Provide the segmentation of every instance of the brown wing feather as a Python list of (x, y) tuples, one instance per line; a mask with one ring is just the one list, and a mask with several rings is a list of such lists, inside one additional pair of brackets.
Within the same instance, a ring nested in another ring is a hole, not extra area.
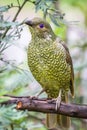
[(66, 53), (66, 61), (71, 67), (71, 75), (70, 86), (70, 90), (73, 97), (74, 97), (74, 72), (72, 60), (70, 55), (69, 50), (63, 41), (58, 38), (57, 41), (58, 39), (60, 44), (61, 43), (65, 49)]

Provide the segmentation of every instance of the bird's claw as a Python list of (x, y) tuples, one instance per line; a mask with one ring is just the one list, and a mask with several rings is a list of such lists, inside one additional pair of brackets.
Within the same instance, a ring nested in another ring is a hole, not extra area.
[(56, 111), (59, 109), (61, 102), (61, 90), (60, 88), (59, 95), (56, 100), (56, 109), (55, 107)]
[(55, 110), (57, 111), (59, 109), (61, 102), (61, 96), (59, 96), (55, 99), (49, 100), (48, 103), (55, 103), (56, 101), (56, 105)]
[(58, 96), (56, 100), (56, 108), (55, 106), (56, 112), (59, 108), (61, 103), (61, 96)]

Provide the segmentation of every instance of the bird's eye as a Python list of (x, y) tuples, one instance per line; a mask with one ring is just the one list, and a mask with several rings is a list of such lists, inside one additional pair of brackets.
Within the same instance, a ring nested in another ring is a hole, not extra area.
[(44, 27), (44, 24), (40, 24), (39, 27), (42, 28)]

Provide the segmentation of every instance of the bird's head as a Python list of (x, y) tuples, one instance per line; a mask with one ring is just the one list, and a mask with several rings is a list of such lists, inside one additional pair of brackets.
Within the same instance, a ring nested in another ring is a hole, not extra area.
[(29, 27), (32, 35), (36, 37), (36, 36), (40, 38), (44, 38), (48, 40), (50, 40), (52, 37), (52, 39), (56, 37), (55, 36), (54, 32), (53, 32), (51, 27), (49, 23), (48, 23), (44, 20), (40, 18), (36, 17), (31, 20), (25, 22), (25, 25), (26, 23)]

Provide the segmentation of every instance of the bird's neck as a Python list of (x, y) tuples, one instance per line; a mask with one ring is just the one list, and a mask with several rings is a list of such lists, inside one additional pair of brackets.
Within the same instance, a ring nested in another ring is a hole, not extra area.
[(40, 32), (40, 34), (36, 32), (31, 28), (30, 29), (31, 35), (33, 40), (35, 40), (35, 41), (39, 39), (50, 41), (52, 41), (56, 39), (56, 36), (52, 30), (50, 33), (46, 32), (45, 31), (42, 35)]
[(54, 33), (52, 31), (50, 34), (46, 32), (45, 32), (43, 36), (44, 39), (48, 41), (56, 40), (55, 39), (56, 37)]

